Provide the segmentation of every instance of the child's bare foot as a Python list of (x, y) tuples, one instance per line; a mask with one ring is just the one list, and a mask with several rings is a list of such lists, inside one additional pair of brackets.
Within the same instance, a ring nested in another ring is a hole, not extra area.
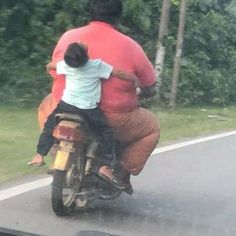
[(36, 154), (31, 161), (26, 164), (29, 166), (33, 166), (37, 167), (45, 165), (44, 158), (42, 155), (38, 154)]

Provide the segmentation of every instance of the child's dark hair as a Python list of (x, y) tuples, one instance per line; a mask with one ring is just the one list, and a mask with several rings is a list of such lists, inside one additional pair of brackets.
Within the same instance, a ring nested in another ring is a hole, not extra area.
[(89, 58), (88, 57), (87, 50), (84, 46), (83, 44), (77, 43), (73, 43), (69, 45), (65, 53), (64, 58), (65, 63), (69, 66), (74, 68), (82, 66), (87, 62)]

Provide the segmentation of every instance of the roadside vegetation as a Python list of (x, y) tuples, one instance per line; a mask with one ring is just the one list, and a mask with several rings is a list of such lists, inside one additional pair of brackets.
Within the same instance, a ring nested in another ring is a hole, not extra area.
[(1, 157), (0, 166), (0, 182), (28, 174), (39, 173), (40, 170), (35, 169), (27, 167), (26, 164), (31, 158), (35, 150), (35, 145), (39, 131), (37, 124), (36, 110), (32, 109), (26, 109), (0, 106), (0, 114), (1, 118), (0, 127), (0, 153)]
[[(53, 49), (60, 36), (68, 29), (85, 25), (89, 21), (88, 12), (86, 7), (88, 0), (40, 0), (20, 0), (0, 0), (0, 57), (1, 61), (0, 72), (0, 101), (6, 103), (25, 104), (36, 103), (48, 93), (50, 87), (49, 78), (46, 74), (45, 67), (50, 58)], [(182, 58), (178, 84), (177, 105), (221, 105), (226, 106), (236, 102), (236, 85), (235, 81), (236, 67), (236, 0), (187, 0), (186, 18)], [(136, 40), (142, 45), (152, 62), (155, 63), (156, 49), (163, 0), (124, 0), (124, 12), (119, 29)], [(176, 49), (179, 14), (180, 0), (170, 0), (170, 18), (168, 34), (163, 41), (166, 51), (162, 82), (158, 104), (163, 103), (169, 103), (171, 82), (173, 73), (173, 63)]]
[(154, 108), (152, 109), (158, 116), (160, 120), (161, 124), (161, 136), (160, 145), (165, 145), (173, 141), (179, 141), (210, 135), (228, 131), (236, 129), (235, 123), (236, 111), (236, 107), (231, 106), (226, 108), (213, 107), (209, 107), (203, 106), (204, 107), (178, 108), (174, 110)]
[[(31, 174), (44, 173), (47, 171), (47, 167), (35, 168), (28, 167), (26, 164), (31, 158), (35, 151), (35, 146), (38, 138), (39, 132), (37, 121), (37, 113), (36, 109), (27, 109), (12, 107), (0, 106), (0, 115), (1, 119), (0, 126), (0, 151), (1, 155), (0, 176), (0, 182), (2, 182), (15, 178)], [(160, 120), (161, 124), (161, 138), (159, 146), (167, 145), (169, 143), (175, 142), (178, 140), (185, 140), (200, 136), (204, 136), (230, 130), (234, 130), (235, 128), (236, 107), (221, 108), (215, 107), (176, 108), (178, 109), (173, 110), (157, 107), (156, 106), (151, 109), (156, 113)], [(47, 158), (47, 163), (50, 163), (50, 158)]]

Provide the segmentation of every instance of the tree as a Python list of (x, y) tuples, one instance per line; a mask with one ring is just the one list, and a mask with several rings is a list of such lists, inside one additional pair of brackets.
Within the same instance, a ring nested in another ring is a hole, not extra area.
[[(0, 103), (30, 104), (36, 105), (50, 90), (50, 79), (45, 70), (45, 65), (50, 59), (51, 54), (57, 40), (66, 30), (84, 25), (88, 20), (88, 11), (86, 7), (88, 0), (73, 0), (0, 0)], [(236, 0), (188, 0), (188, 8), (185, 27), (184, 40), (180, 64), (182, 68), (174, 67), (179, 70), (176, 84), (178, 88), (178, 96), (175, 95), (175, 102), (182, 105), (229, 104), (236, 101), (236, 85), (235, 81), (236, 67)], [(169, 0), (171, 3), (169, 24), (162, 27), (162, 16), (160, 22), (156, 19), (165, 12), (163, 8), (164, 0), (124, 0), (124, 12), (119, 30), (135, 39), (144, 49), (151, 61), (156, 64), (156, 69), (160, 70), (158, 74), (158, 87), (162, 83), (159, 93), (160, 97), (159, 102), (170, 104), (170, 93), (172, 84), (173, 66), (176, 48), (176, 35), (178, 24), (180, 0)], [(158, 52), (159, 44), (162, 38), (162, 47), (165, 47), (165, 54)], [(158, 68), (164, 60), (165, 55), (165, 67)], [(166, 28), (168, 31), (162, 30)]]
[(181, 59), (183, 43), (184, 29), (185, 24), (186, 6), (186, 0), (181, 0), (180, 4), (180, 8), (179, 23), (177, 41), (176, 48), (176, 52), (174, 60), (174, 65), (172, 82), (170, 98), (170, 103), (168, 104), (172, 107), (175, 107), (176, 105), (177, 87), (178, 83), (178, 79), (180, 68)]
[(168, 31), (169, 15), (170, 4), (170, 0), (163, 0), (162, 7), (160, 23), (158, 38), (157, 45), (157, 49), (155, 61), (155, 68), (158, 80), (157, 81), (157, 91), (158, 93), (161, 86), (162, 79), (161, 77), (163, 69), (165, 56), (165, 40), (168, 35)]

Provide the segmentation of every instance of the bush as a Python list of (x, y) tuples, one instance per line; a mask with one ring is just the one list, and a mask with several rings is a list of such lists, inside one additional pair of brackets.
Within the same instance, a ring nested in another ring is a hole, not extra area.
[[(1, 0), (0, 5), (0, 56), (1, 60), (0, 71), (0, 101), (5, 103), (30, 104), (37, 103), (50, 89), (49, 77), (45, 71), (45, 65), (49, 61), (53, 49), (57, 41), (63, 32), (71, 28), (83, 25), (88, 21), (87, 6), (87, 0), (72, 0), (10, 0)], [(235, 82), (236, 67), (235, 63), (236, 57), (236, 30), (235, 26), (236, 20), (235, 13), (236, 3), (232, 0), (223, 1), (217, 0), (190, 0), (188, 4), (187, 18), (184, 43), (182, 65), (179, 81), (177, 102), (184, 105), (195, 104), (228, 104), (236, 101), (236, 87)], [(156, 51), (156, 45), (162, 0), (124, 0), (124, 15), (119, 29), (137, 40), (144, 48), (150, 59), (154, 62)], [(169, 97), (176, 40), (176, 35), (178, 24), (178, 1), (172, 0), (170, 30), (165, 42), (167, 48), (162, 87), (160, 91), (160, 101), (165, 103), (169, 102)]]

